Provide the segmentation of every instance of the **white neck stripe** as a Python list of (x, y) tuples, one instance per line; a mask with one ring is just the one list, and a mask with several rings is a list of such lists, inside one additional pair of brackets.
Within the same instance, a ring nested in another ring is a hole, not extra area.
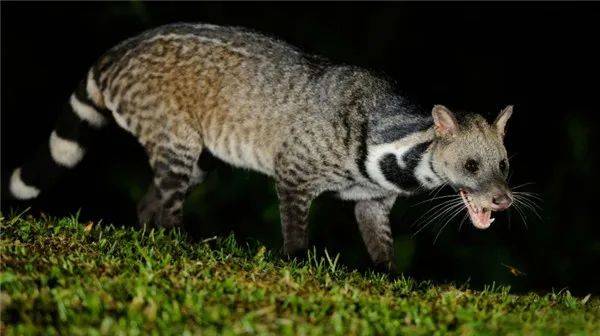
[[(397, 185), (387, 180), (380, 167), (380, 162), (386, 155), (391, 154), (395, 155), (398, 161), (398, 165), (402, 168), (406, 166), (404, 159), (405, 154), (414, 147), (425, 142), (433, 140), (434, 134), (433, 128), (428, 130), (414, 133), (408, 136), (391, 143), (382, 144), (370, 146), (367, 151), (367, 158), (365, 164), (366, 170), (369, 177), (378, 184), (385, 189), (400, 193), (407, 193), (408, 191), (400, 189)], [(431, 150), (427, 148), (415, 169), (414, 174), (419, 183), (427, 188), (434, 188), (440, 185), (442, 182), (438, 175), (431, 168), (430, 162), (431, 160)]]

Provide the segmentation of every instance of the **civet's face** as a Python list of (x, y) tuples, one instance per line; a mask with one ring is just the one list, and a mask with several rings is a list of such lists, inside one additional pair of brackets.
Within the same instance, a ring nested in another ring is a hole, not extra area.
[(509, 208), (514, 198), (507, 183), (509, 167), (506, 150), (503, 143), (506, 123), (512, 114), (512, 105), (501, 111), (493, 124), (489, 124), (484, 118), (478, 115), (469, 115), (459, 124), (450, 110), (437, 104), (432, 111), (438, 140), (433, 153), (433, 163), (435, 170), (445, 178), (449, 185), (458, 191), (468, 211), (471, 221), (476, 228), (487, 229), (494, 220), (491, 216), (493, 211), (501, 211)]

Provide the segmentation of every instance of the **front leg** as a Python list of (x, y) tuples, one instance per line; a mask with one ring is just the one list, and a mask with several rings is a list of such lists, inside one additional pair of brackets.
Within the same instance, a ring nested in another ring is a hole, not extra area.
[(389, 213), (396, 199), (396, 195), (377, 199), (358, 201), (355, 207), (355, 213), (361, 234), (371, 258), (375, 265), (382, 268), (387, 271), (394, 272), (396, 271), (393, 254), (393, 240), (389, 223)]

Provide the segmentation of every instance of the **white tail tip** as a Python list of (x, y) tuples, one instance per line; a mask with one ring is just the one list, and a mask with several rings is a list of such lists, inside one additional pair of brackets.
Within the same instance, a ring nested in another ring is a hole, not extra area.
[(40, 190), (32, 186), (25, 184), (21, 178), (21, 168), (16, 168), (13, 172), (10, 179), (10, 183), (9, 188), (11, 193), (15, 198), (23, 200), (30, 199), (34, 198), (38, 196), (40, 192)]

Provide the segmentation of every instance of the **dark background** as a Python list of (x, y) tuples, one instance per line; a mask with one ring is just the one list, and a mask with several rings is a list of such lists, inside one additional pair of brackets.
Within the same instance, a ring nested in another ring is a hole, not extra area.
[[(321, 3), (79, 3), (45, 4), (2, 2), (1, 147), (3, 194), (10, 171), (29, 157), (38, 145), (45, 143), (62, 106), (95, 59), (113, 45), (152, 26), (181, 21), (245, 26), (273, 35), (312, 53), (321, 54), (336, 62), (354, 64), (382, 72), (397, 80), (404, 90), (428, 107), (435, 103), (482, 113), (491, 118), (506, 104), (515, 104), (515, 112), (508, 127), (507, 147), (511, 155), (512, 185), (534, 182), (523, 189), (541, 194), (541, 219), (527, 211), (527, 228), (516, 212), (501, 214), (490, 230), (477, 232), (468, 222), (458, 231), (459, 221), (451, 223), (433, 243), (440, 227), (432, 227), (414, 237), (412, 224), (431, 204), (413, 206), (426, 196), (397, 201), (392, 217), (398, 264), (404, 273), (419, 279), (470, 284), (475, 289), (491, 283), (511, 285), (515, 291), (557, 291), (566, 287), (577, 294), (599, 293), (600, 248), (598, 223), (593, 207), (598, 205), (598, 124), (594, 118), (599, 109), (600, 9), (597, 4), (537, 4)], [(83, 162), (56, 187), (34, 202), (18, 203), (2, 199), (2, 212), (32, 207), (31, 214), (42, 212), (57, 216), (71, 214), (80, 209), (80, 219), (127, 225), (135, 223), (135, 206), (151, 178), (143, 150), (131, 136), (114, 126), (102, 131)], [(186, 228), (197, 238), (234, 232), (241, 241), (258, 242), (276, 250), (282, 245), (274, 184), (266, 177), (220, 165), (190, 196), (185, 208)], [(311, 210), (311, 242), (341, 256), (344, 264), (362, 269), (370, 264), (353, 217), (353, 204), (321, 196)], [(511, 274), (505, 265), (514, 266), (526, 274), (518, 277)]]

